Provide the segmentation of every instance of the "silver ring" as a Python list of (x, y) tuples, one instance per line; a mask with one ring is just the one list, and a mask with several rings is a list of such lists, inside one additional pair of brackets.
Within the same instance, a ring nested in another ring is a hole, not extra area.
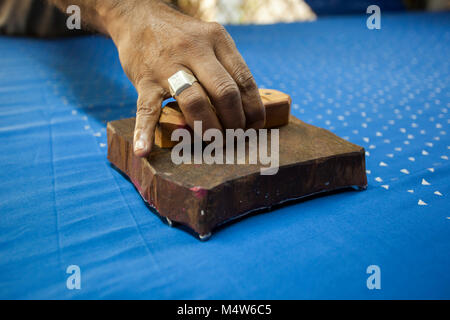
[(182, 70), (177, 72), (168, 79), (170, 94), (174, 97), (178, 96), (186, 89), (192, 86), (197, 80), (193, 75)]

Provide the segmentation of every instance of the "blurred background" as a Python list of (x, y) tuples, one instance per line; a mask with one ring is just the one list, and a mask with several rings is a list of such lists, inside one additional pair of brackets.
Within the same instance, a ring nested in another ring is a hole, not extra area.
[(450, 0), (358, 0), (354, 1), (342, 0), (177, 0), (169, 2), (178, 5), (184, 12), (207, 21), (217, 21), (223, 24), (268, 24), (282, 22), (309, 21), (315, 20), (319, 16), (326, 15), (364, 13), (367, 7), (374, 4), (379, 6), (383, 12), (414, 10), (441, 11), (450, 9)]
[[(378, 5), (383, 13), (390, 12), (403, 12), (408, 10), (441, 11), (450, 9), (450, 0), (357, 0), (353, 1), (345, 0), (162, 0), (177, 7), (186, 13), (206, 21), (215, 21), (225, 24), (270, 24), (284, 22), (312, 21), (321, 16), (328, 15), (365, 14), (367, 7), (371, 5)], [(46, 0), (0, 0), (0, 34), (46, 37), (72, 36), (86, 33), (86, 30), (69, 30), (64, 26), (67, 16), (57, 9)]]

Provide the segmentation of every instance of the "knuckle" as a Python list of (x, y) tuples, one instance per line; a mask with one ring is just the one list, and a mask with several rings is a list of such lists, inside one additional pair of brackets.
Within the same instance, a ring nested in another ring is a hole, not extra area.
[(224, 26), (216, 22), (210, 22), (209, 24), (209, 28), (210, 32), (213, 36), (217, 36), (222, 37), (227, 35), (228, 34)]
[(246, 92), (247, 92), (258, 89), (254, 78), (250, 71), (246, 68), (244, 68), (248, 70), (240, 71), (238, 71), (235, 78), (238, 85), (241, 91)]
[(203, 107), (205, 103), (205, 99), (197, 92), (193, 90), (186, 90), (184, 94), (183, 101), (183, 102), (185, 109), (189, 112), (195, 113), (200, 112)]
[(240, 99), (240, 94), (238, 86), (232, 81), (221, 81), (223, 82), (219, 82), (216, 86), (216, 98), (222, 101), (228, 101), (238, 99)]
[(143, 99), (138, 98), (136, 115), (139, 117), (155, 117), (159, 116), (160, 106), (154, 104)]
[(153, 106), (145, 106), (147, 107), (142, 107), (138, 108), (137, 112), (137, 116), (142, 117), (151, 117), (153, 118), (158, 116), (159, 114), (159, 107)]

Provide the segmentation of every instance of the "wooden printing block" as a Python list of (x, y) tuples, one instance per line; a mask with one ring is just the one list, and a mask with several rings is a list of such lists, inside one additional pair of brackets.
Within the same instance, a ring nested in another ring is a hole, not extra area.
[(291, 100), (290, 96), (286, 94), (276, 90), (270, 89), (260, 89), (260, 95), (264, 104), (266, 113), (266, 117), (265, 128), (272, 128), (279, 127), (285, 125), (289, 122)]
[(170, 102), (162, 109), (161, 114), (159, 121), (155, 130), (154, 144), (161, 148), (171, 148), (179, 142), (176, 141), (171, 141), (171, 136), (173, 131), (180, 128), (189, 129), (183, 115), (176, 102)]
[(108, 160), (127, 176), (150, 206), (156, 209), (161, 216), (167, 219), (187, 226), (197, 233), (201, 239), (207, 238), (215, 227), (233, 219), (258, 210), (267, 210), (278, 204), (316, 194), (352, 186), (364, 190), (367, 185), (364, 148), (351, 143), (324, 129), (307, 124), (291, 115), (289, 124), (279, 128), (279, 169), (276, 175), (260, 175), (261, 164), (228, 165), (224, 164), (185, 164), (175, 165), (171, 159), (171, 150), (154, 146), (150, 155), (146, 158), (137, 158), (133, 152), (133, 133), (135, 122), (134, 118), (109, 122), (107, 126), (108, 146)]
[[(273, 128), (285, 125), (289, 122), (291, 99), (289, 95), (273, 89), (261, 89), (259, 90), (266, 112), (266, 122), (264, 128)], [(176, 102), (169, 102), (162, 110), (158, 125), (156, 126), (154, 144), (161, 148), (171, 148), (179, 142), (176, 141), (171, 141), (171, 135), (173, 131), (179, 128), (189, 128), (180, 109)]]

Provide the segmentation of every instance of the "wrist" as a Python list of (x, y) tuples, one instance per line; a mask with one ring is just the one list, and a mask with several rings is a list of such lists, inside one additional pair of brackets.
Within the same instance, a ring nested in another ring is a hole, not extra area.
[(97, 4), (96, 9), (101, 26), (100, 26), (104, 33), (110, 36), (116, 44), (127, 34), (136, 30), (134, 29), (144, 28), (154, 22), (162, 12), (173, 10), (159, 0), (128, 0), (126, 1), (98, 1)]
[(121, 21), (123, 16), (121, 7), (124, 5), (119, 2), (111, 1), (96, 1), (95, 9), (97, 17), (96, 21), (97, 21), (99, 31), (113, 38), (113, 36), (116, 32), (117, 27), (119, 18)]

